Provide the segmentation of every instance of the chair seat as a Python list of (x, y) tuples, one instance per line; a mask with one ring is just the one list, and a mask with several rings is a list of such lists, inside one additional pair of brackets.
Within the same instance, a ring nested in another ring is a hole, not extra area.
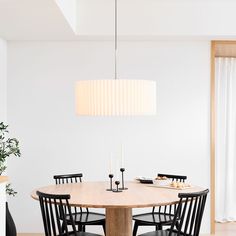
[[(159, 231), (148, 232), (148, 233), (141, 234), (138, 236), (169, 236), (169, 230), (157, 230)], [(172, 231), (171, 236), (177, 236), (178, 234), (177, 232), (173, 232)]]
[[(84, 224), (88, 225), (89, 224), (94, 224), (99, 223), (101, 224), (105, 222), (105, 215), (103, 214), (92, 212), (80, 212), (76, 213), (72, 213), (72, 216), (75, 223)], [(67, 221), (70, 221), (70, 217), (68, 215), (66, 218)]]
[(156, 212), (152, 213), (148, 213), (136, 215), (133, 216), (133, 220), (137, 221), (142, 224), (152, 225), (159, 224), (167, 224), (172, 222), (174, 218), (174, 215), (170, 214), (167, 214)]

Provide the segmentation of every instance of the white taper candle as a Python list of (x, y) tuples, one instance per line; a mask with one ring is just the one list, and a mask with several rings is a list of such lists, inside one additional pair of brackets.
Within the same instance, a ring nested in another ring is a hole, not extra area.
[(113, 172), (113, 168), (112, 163), (113, 165), (112, 161), (113, 163), (113, 158), (112, 151), (110, 155), (109, 169), (109, 174), (115, 174)]
[(119, 167), (124, 168), (125, 167), (124, 158), (124, 146), (125, 145), (121, 144), (121, 166)]

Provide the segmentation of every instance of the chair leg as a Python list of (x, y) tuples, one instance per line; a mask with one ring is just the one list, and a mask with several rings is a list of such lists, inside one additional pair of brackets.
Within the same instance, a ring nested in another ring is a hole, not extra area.
[(161, 224), (157, 224), (159, 225), (156, 225), (156, 231), (161, 230), (163, 229)]
[(82, 227), (82, 231), (85, 232), (86, 232), (86, 225), (83, 225)]
[(133, 236), (136, 236), (137, 234), (139, 224), (135, 221), (133, 231)]
[(179, 228), (179, 224), (180, 223), (176, 222), (176, 226), (175, 224), (177, 231)]
[(80, 224), (78, 224), (78, 231), (81, 232), (83, 231), (83, 226)]
[(61, 228), (62, 228), (62, 233), (64, 233), (66, 228), (65, 229), (65, 225), (63, 221)]

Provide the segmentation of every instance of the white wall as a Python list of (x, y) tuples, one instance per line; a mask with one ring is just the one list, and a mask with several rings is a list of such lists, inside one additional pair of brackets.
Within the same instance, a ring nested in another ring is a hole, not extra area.
[[(0, 122), (6, 122), (7, 114), (7, 93), (6, 95), (7, 88), (6, 83), (7, 85), (7, 45), (6, 41), (0, 38)], [(6, 201), (5, 188), (5, 183), (0, 183), (0, 226), (1, 224), (0, 231), (0, 235), (5, 235), (5, 224), (6, 226), (5, 219), (5, 207)]]
[(6, 93), (7, 89), (7, 45), (6, 41), (0, 38), (0, 122), (2, 121), (6, 121), (7, 115), (7, 97)]
[(5, 195), (6, 189), (6, 183), (4, 182), (0, 182), (0, 226), (1, 224), (0, 231), (0, 235), (2, 236), (6, 235), (5, 230), (6, 232), (6, 193)]
[[(74, 86), (76, 81), (82, 79), (106, 79), (113, 78), (113, 42), (9, 42), (8, 55), (8, 117), (10, 125), (21, 142), (22, 157), (9, 159), (9, 174), (18, 193), (17, 197), (10, 199), (11, 207), (19, 232), (39, 232), (43, 230), (39, 207), (38, 203), (30, 198), (30, 192), (35, 188), (53, 183), (52, 178), (54, 174), (64, 173), (83, 172), (86, 180), (107, 180), (108, 157), (111, 150), (117, 151), (121, 142), (125, 143), (127, 178), (132, 179), (138, 175), (154, 176), (159, 172), (186, 174), (191, 183), (209, 188), (209, 127), (210, 47), (209, 42), (198, 41), (120, 42), (119, 47), (118, 71), (120, 78), (139, 79), (152, 79), (157, 81), (157, 99), (158, 113), (156, 117), (140, 117), (106, 118), (76, 117), (74, 106)], [(209, 232), (209, 198), (203, 226), (203, 232)], [(22, 209), (28, 213), (22, 215)], [(101, 232), (99, 227), (97, 232)]]

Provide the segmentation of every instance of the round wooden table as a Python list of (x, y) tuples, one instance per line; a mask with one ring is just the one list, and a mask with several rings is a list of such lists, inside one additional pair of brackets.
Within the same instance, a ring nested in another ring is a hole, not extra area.
[(129, 189), (119, 193), (110, 192), (105, 190), (109, 187), (109, 182), (84, 182), (80, 183), (55, 185), (38, 188), (31, 195), (34, 199), (38, 200), (36, 193), (37, 190), (47, 193), (60, 194), (70, 194), (71, 198), (69, 202), (71, 206), (98, 208), (106, 208), (106, 236), (132, 236), (132, 208), (140, 208), (149, 207), (172, 204), (178, 202), (178, 193), (183, 192), (195, 192), (203, 190), (201, 187), (193, 187), (188, 189), (182, 190), (159, 188), (148, 185), (141, 184), (137, 182), (127, 182), (126, 185)]

